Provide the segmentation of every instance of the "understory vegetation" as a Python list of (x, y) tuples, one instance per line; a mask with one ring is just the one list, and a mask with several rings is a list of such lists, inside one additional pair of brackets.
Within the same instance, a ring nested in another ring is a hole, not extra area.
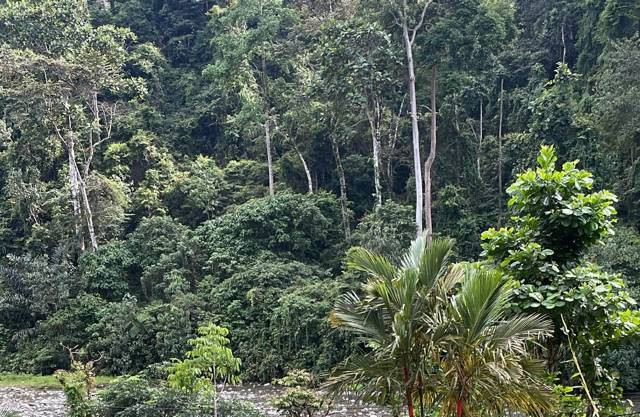
[[(640, 17), (638, 0), (75, 0), (0, 0), (0, 385), (12, 383), (15, 374), (43, 375), (15, 384), (49, 384), (54, 378), (63, 385), (73, 416), (147, 416), (169, 408), (174, 415), (258, 416), (251, 405), (218, 401), (218, 385), (240, 381), (282, 384), (284, 394), (272, 402), (285, 416), (326, 415), (332, 401), (322, 393), (354, 391), (402, 416), (499, 416), (505, 409), (542, 416), (611, 416), (624, 413), (623, 391), (640, 391), (640, 315), (635, 298), (640, 296)], [(96, 397), (92, 386), (107, 375), (123, 376)]]

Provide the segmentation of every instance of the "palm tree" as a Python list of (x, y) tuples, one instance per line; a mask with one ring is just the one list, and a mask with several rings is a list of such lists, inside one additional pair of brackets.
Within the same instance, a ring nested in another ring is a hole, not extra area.
[(410, 417), (415, 417), (414, 400), (420, 402), (420, 416), (425, 416), (424, 400), (428, 400), (430, 410), (438, 410), (438, 416), (468, 417), (502, 415), (507, 408), (535, 415), (544, 415), (553, 405), (551, 393), (544, 383), (544, 364), (530, 354), (531, 345), (550, 334), (551, 323), (539, 315), (524, 315), (508, 316), (511, 293), (510, 284), (498, 272), (483, 270), (476, 266), (452, 265), (448, 262), (453, 244), (451, 240), (438, 239), (429, 245), (423, 235), (413, 243), (398, 265), (386, 258), (359, 247), (349, 252), (347, 265), (350, 269), (366, 273), (369, 279), (363, 286), (361, 295), (351, 291), (340, 298), (331, 315), (331, 323), (337, 328), (357, 336), (364, 351), (353, 356), (333, 371), (326, 387), (336, 391), (354, 389), (368, 399), (383, 403), (401, 400)]
[(366, 273), (369, 279), (363, 286), (363, 296), (352, 292), (345, 294), (336, 304), (330, 319), (334, 327), (357, 335), (367, 351), (349, 359), (341, 366), (335, 369), (327, 386), (336, 391), (352, 388), (359, 390), (365, 397), (380, 402), (388, 402), (397, 398), (403, 398), (409, 417), (415, 417), (414, 398), (420, 399), (420, 413), (424, 416), (423, 399), (429, 378), (428, 353), (442, 335), (448, 323), (441, 321), (435, 326), (430, 325), (435, 319), (425, 321), (424, 317), (438, 317), (442, 303), (462, 277), (462, 268), (448, 264), (453, 244), (452, 240), (436, 239), (429, 246), (424, 235), (415, 240), (398, 265), (383, 256), (375, 254), (363, 248), (355, 248), (350, 251), (347, 264), (350, 269)]
[[(554, 405), (551, 393), (544, 382), (545, 364), (530, 354), (532, 344), (550, 335), (552, 327), (551, 322), (539, 315), (522, 315), (508, 316), (511, 293), (510, 285), (499, 272), (481, 269), (477, 266), (467, 266), (461, 289), (452, 299), (445, 319), (447, 323), (447, 336), (441, 340), (439, 367), (441, 371), (439, 378), (440, 405), (441, 415), (476, 416), (504, 415), (506, 409), (516, 410), (531, 415), (547, 415)], [(443, 324), (434, 321), (435, 326)]]

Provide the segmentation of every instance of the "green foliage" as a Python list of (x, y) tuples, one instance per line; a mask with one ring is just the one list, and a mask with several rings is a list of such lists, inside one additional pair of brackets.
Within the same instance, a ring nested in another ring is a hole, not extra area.
[(213, 314), (216, 321), (235, 330), (232, 336), (234, 350), (242, 353), (245, 377), (268, 380), (293, 367), (305, 367), (313, 369), (326, 369), (342, 357), (345, 349), (340, 339), (331, 331), (325, 318), (331, 308), (333, 298), (337, 296), (341, 288), (339, 284), (333, 283), (325, 273), (317, 268), (300, 263), (266, 257), (257, 259), (242, 270), (215, 286), (208, 295), (211, 305), (216, 306)]
[(148, 299), (164, 298), (166, 291), (171, 284), (168, 278), (175, 277), (170, 272), (183, 272), (187, 266), (188, 243), (190, 235), (188, 228), (169, 217), (157, 216), (143, 219), (135, 230), (128, 237), (130, 250), (134, 255), (134, 262), (139, 269), (140, 285), (143, 295)]
[[(99, 399), (95, 408), (97, 417), (152, 417), (160, 415), (171, 417), (202, 417), (211, 416), (213, 412), (213, 405), (210, 398), (187, 393), (181, 390), (171, 388), (155, 381), (154, 382), (138, 375), (129, 377), (123, 377), (99, 392)], [(219, 401), (217, 412), (219, 417), (265, 417), (253, 405), (240, 401)]]
[(413, 208), (409, 206), (400, 205), (392, 201), (387, 201), (380, 207), (363, 217), (362, 221), (358, 225), (352, 236), (352, 240), (356, 245), (364, 247), (376, 253), (383, 253), (392, 258), (396, 258), (400, 256), (409, 242), (415, 237), (415, 228)]
[(553, 147), (543, 146), (537, 159), (539, 167), (535, 170), (529, 170), (519, 176), (507, 191), (510, 195), (509, 206), (513, 214), (512, 226), (498, 230), (490, 229), (482, 234), (484, 253), (490, 260), (494, 260), (520, 279), (531, 281), (538, 279), (545, 283), (552, 276), (567, 267), (571, 267), (584, 254), (587, 249), (611, 233), (616, 212), (612, 204), (618, 200), (608, 191), (591, 192), (593, 181), (591, 173), (576, 168), (577, 161), (564, 163), (560, 171), (556, 169), (557, 157)]
[(82, 363), (72, 359), (70, 371), (60, 370), (56, 372), (56, 376), (63, 389), (66, 400), (66, 406), (69, 417), (92, 417), (92, 392), (95, 388), (95, 377), (92, 363)]
[(271, 400), (271, 404), (282, 413), (285, 417), (313, 417), (317, 415), (326, 416), (329, 412), (331, 408), (331, 403), (314, 390), (314, 383), (313, 376), (308, 372), (301, 370), (291, 370), (283, 378), (274, 380), (274, 384), (284, 386), (286, 390)]
[(240, 370), (241, 361), (233, 355), (232, 351), (228, 346), (230, 342), (227, 337), (229, 329), (210, 324), (198, 328), (198, 337), (189, 340), (190, 350), (185, 353), (185, 359), (175, 361), (168, 369), (168, 381), (170, 386), (181, 389), (188, 393), (212, 392), (216, 396), (216, 385), (220, 382), (224, 384), (228, 382), (234, 384), (240, 381), (238, 377)]
[(204, 157), (199, 157), (190, 165), (183, 178), (177, 178), (173, 187), (165, 198), (167, 206), (172, 216), (179, 219), (185, 224), (195, 226), (218, 215), (228, 204), (226, 195), (229, 187), (224, 179), (224, 173), (211, 159)]
[(176, 300), (175, 305), (157, 303), (142, 307), (134, 297), (127, 296), (121, 301), (107, 304), (98, 311), (98, 319), (88, 326), (87, 330), (92, 337), (87, 343), (87, 350), (95, 356), (102, 354), (104, 358), (100, 365), (109, 374), (127, 374), (142, 370), (148, 364), (165, 361), (182, 355), (187, 347), (186, 340), (193, 336), (195, 327), (200, 318), (197, 307), (185, 300)]
[(61, 309), (79, 288), (73, 265), (62, 255), (33, 257), (29, 255), (18, 256), (9, 255), (4, 266), (0, 269), (1, 289), (5, 296), (1, 299), (0, 310), (3, 323), (9, 326), (18, 326), (23, 328), (27, 325), (32, 325), (38, 320)]
[[(398, 260), (414, 236), (409, 104), (403, 39), (393, 16), (405, 9), (411, 26), (418, 24), (425, 0), (394, 1), (362, 0), (203, 0), (0, 0), (0, 351), (0, 370), (49, 373), (70, 363), (59, 344), (83, 347), (105, 373), (132, 373), (185, 354), (198, 326), (212, 321), (233, 329), (229, 346), (243, 362), (243, 379), (269, 381), (293, 369), (308, 369), (320, 375), (362, 346), (331, 330), (326, 317), (339, 295), (364, 281), (366, 272), (341, 269), (345, 250), (355, 244)], [(638, 84), (640, 18), (635, 0), (464, 0), (431, 2), (413, 42), (419, 125), (424, 140), (430, 127), (429, 82), (435, 64), (438, 153), (432, 173), (433, 221), (437, 235), (457, 239), (455, 258), (474, 260), (480, 252), (479, 231), (498, 225), (482, 242), (490, 261), (515, 279), (512, 308), (548, 312), (557, 326), (562, 315), (570, 321), (569, 335), (558, 331), (549, 346), (551, 367), (561, 371), (561, 383), (576, 385), (563, 346), (570, 337), (587, 374), (621, 373), (625, 388), (637, 386), (636, 344), (624, 337), (635, 332), (638, 252), (635, 231), (640, 223)], [(174, 411), (185, 416), (206, 412), (206, 399), (147, 383), (150, 393), (122, 415), (154, 415), (182, 400), (204, 405)], [(591, 177), (571, 164), (553, 169), (552, 155), (544, 158), (545, 167), (515, 176), (533, 163), (542, 142), (553, 145), (560, 161), (579, 159)], [(509, 216), (499, 209), (498, 172), (505, 184), (515, 181)], [(602, 377), (594, 382), (598, 402), (619, 394), (614, 380)], [(278, 193), (269, 198), (265, 143), (267, 128)], [(612, 235), (614, 204), (625, 227)], [(343, 229), (341, 209), (354, 228)], [(598, 189), (615, 191), (621, 202)], [(627, 292), (618, 273), (630, 284)], [(403, 400), (386, 397), (395, 406)]]
[(198, 260), (205, 273), (223, 276), (235, 271), (241, 270), (244, 265), (251, 264), (257, 255), (267, 251), (289, 259), (295, 259), (301, 262), (317, 262), (328, 267), (335, 267), (337, 250), (342, 243), (339, 221), (339, 208), (335, 197), (325, 193), (309, 196), (286, 193), (282, 193), (274, 197), (252, 200), (216, 219), (206, 222), (196, 230), (194, 237)]
[(608, 274), (595, 265), (583, 262), (588, 250), (613, 232), (615, 210), (612, 205), (617, 198), (608, 191), (592, 192), (593, 180), (589, 172), (576, 170), (576, 162), (564, 163), (561, 170), (556, 169), (556, 156), (553, 148), (543, 146), (538, 159), (539, 168), (522, 173), (507, 191), (511, 196), (509, 203), (512, 215), (509, 227), (498, 230), (492, 229), (482, 234), (484, 254), (490, 262), (497, 264), (503, 272), (517, 279), (514, 306), (515, 311), (543, 311), (554, 319), (556, 330), (555, 337), (547, 353), (552, 371), (561, 359), (561, 347), (569, 339), (580, 346), (577, 355), (591, 389), (601, 396), (605, 407), (616, 407), (615, 398), (619, 395), (614, 380), (599, 366), (603, 355), (621, 340), (638, 333), (640, 320), (635, 301), (625, 289), (625, 283), (620, 276)]
[(554, 385), (553, 390), (554, 395), (558, 400), (558, 404), (557, 408), (552, 415), (555, 417), (569, 417), (586, 416), (586, 410), (588, 406), (585, 399), (577, 393), (575, 388), (570, 386)]
[(101, 247), (96, 251), (86, 252), (78, 259), (78, 273), (86, 279), (87, 287), (87, 291), (97, 294), (109, 301), (114, 301), (121, 300), (126, 293), (135, 292), (136, 284), (133, 280), (132, 273), (132, 269), (134, 265), (134, 256), (127, 246), (125, 242), (119, 241), (113, 241)]
[(343, 295), (336, 304), (331, 316), (334, 326), (357, 337), (363, 350), (335, 369), (328, 384), (334, 390), (352, 389), (383, 404), (392, 404), (402, 398), (409, 415), (414, 415), (414, 407), (420, 406), (420, 416), (427, 410), (438, 410), (446, 415), (473, 413), (478, 409), (499, 415), (507, 408), (534, 414), (550, 411), (552, 407), (550, 392), (543, 379), (544, 367), (528, 350), (528, 344), (550, 335), (550, 322), (539, 315), (509, 316), (510, 284), (498, 270), (486, 271), (477, 266), (449, 265), (453, 242), (438, 239), (427, 245), (426, 237), (418, 237), (397, 265), (385, 257), (361, 248), (354, 248), (349, 254), (348, 267), (368, 274), (368, 281), (362, 288), (363, 296), (351, 292)]

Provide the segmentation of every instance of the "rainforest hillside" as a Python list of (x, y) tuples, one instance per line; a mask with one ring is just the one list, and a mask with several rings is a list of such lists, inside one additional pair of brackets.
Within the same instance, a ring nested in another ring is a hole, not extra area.
[[(242, 359), (245, 380), (268, 381), (298, 367), (324, 373), (356, 349), (358, 342), (331, 327), (327, 317), (341, 293), (359, 288), (364, 275), (344, 267), (348, 248), (360, 245), (393, 258), (401, 255), (418, 233), (455, 239), (455, 260), (500, 262), (508, 256), (495, 229), (501, 226), (545, 227), (556, 219), (568, 228), (577, 226), (566, 219), (544, 217), (548, 200), (526, 200), (538, 208), (525, 213), (523, 200), (535, 194), (519, 174), (557, 156), (558, 181), (549, 195), (559, 201), (572, 190), (594, 208), (563, 207), (564, 215), (588, 216), (595, 209), (601, 222), (563, 232), (563, 255), (551, 266), (569, 270), (592, 260), (602, 267), (582, 274), (620, 274), (634, 295), (640, 292), (640, 2), (633, 0), (0, 0), (0, 371), (48, 374), (70, 364), (65, 347), (76, 347), (98, 362), (101, 374), (131, 374), (183, 355), (200, 324), (211, 322), (229, 328), (234, 354)], [(609, 370), (627, 390), (640, 390), (640, 343), (632, 338), (588, 356), (592, 364)], [(511, 268), (553, 255), (527, 243), (545, 234), (529, 235), (510, 249), (524, 253)], [(616, 288), (618, 275), (606, 275), (605, 284)], [(577, 248), (576, 235), (587, 240)]]

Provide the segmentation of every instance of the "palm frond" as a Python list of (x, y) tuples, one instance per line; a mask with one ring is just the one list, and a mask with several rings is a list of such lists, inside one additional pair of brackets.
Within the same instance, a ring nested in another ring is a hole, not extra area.
[(357, 247), (352, 249), (351, 249), (347, 255), (347, 266), (349, 269), (367, 273), (371, 277), (382, 280), (390, 280), (394, 278), (396, 274), (396, 267), (385, 257), (374, 253), (362, 247)]
[(436, 285), (440, 277), (444, 276), (448, 267), (448, 263), (454, 242), (452, 239), (435, 239), (432, 243), (424, 248), (422, 253), (419, 258), (417, 268), (418, 278), (422, 286), (429, 291)]

